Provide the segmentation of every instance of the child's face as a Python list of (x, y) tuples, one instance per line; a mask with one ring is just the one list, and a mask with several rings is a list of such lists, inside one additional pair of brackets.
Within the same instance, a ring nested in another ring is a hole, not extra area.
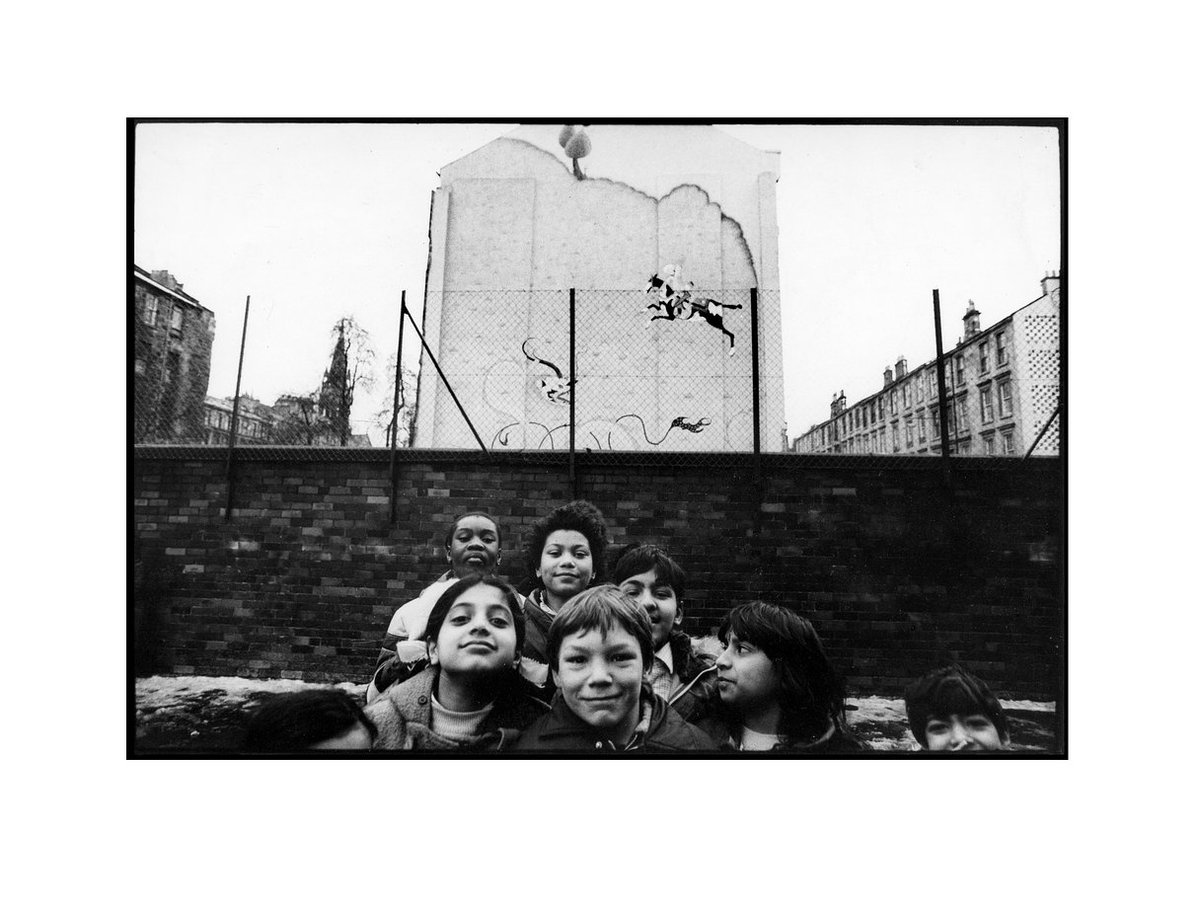
[(461, 519), (456, 526), (447, 550), (447, 556), (454, 575), (460, 577), (471, 571), (486, 574), (494, 573), (499, 559), (499, 534), (496, 525), (489, 519), (480, 515), (469, 515)]
[(725, 649), (716, 662), (718, 674), (718, 691), (722, 703), (744, 713), (768, 703), (779, 695), (779, 676), (778, 671), (768, 656), (754, 644), (741, 640), (731, 632)]
[(592, 578), (593, 572), (592, 554), (586, 536), (575, 530), (556, 530), (547, 537), (543, 547), (539, 569), (537, 574), (546, 590), (564, 601), (584, 590)]
[(478, 673), (487, 674), (512, 666), (517, 659), (517, 637), (513, 616), (501, 590), (480, 583), (463, 592), (450, 608), (438, 633), (437, 640), (430, 647), (430, 657), (435, 656), (443, 672), (454, 674)]
[(666, 643), (672, 630), (682, 623), (682, 614), (673, 588), (667, 583), (658, 579), (657, 571), (652, 568), (645, 572), (629, 577), (621, 582), (620, 589), (638, 602), (647, 613), (651, 621), (653, 648), (656, 652)]
[(957, 714), (941, 717), (930, 717), (926, 724), (927, 748), (931, 751), (991, 751), (1000, 749), (1008, 742), (1002, 738), (989, 716), (980, 713), (961, 716)]
[(636, 724), (644, 669), (641, 651), (636, 638), (623, 628), (613, 627), (604, 637), (598, 629), (577, 632), (563, 640), (554, 677), (570, 710), (590, 726), (603, 729), (612, 729)]

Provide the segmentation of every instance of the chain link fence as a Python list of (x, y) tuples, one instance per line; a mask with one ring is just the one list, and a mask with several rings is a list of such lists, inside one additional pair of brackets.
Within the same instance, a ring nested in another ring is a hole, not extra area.
[[(426, 353), (421, 364), (421, 387), (414, 432), (415, 446), (443, 449), (479, 447), (489, 451), (668, 452), (684, 464), (693, 453), (755, 453), (754, 429), (759, 425), (760, 448), (764, 448), (764, 413), (782, 428), (782, 370), (776, 355), (774, 368), (763, 374), (764, 345), (754, 343), (754, 320), (768, 307), (773, 308), (771, 324), (778, 323), (778, 293), (745, 289), (671, 299), (638, 290), (584, 289), (556, 291), (449, 291), (426, 298), (426, 340), (437, 352), (437, 366)], [(769, 451), (780, 449), (777, 430)]]
[(367, 405), (355, 392), (353, 366), (333, 364), (313, 393), (282, 395), (269, 404), (247, 395), (219, 398), (208, 394), (207, 353), (193, 347), (186, 325), (137, 322), (132, 430), (135, 443), (248, 447), (397, 448), (536, 453), (569, 452), (581, 458), (603, 453), (607, 460), (656, 452), (682, 465), (713, 461), (713, 455), (799, 453), (823, 463), (852, 457), (941, 456), (943, 419), (953, 457), (1056, 456), (1060, 439), (1060, 315), (1057, 289), (949, 348), (945, 355), (945, 406), (940, 403), (936, 359), (911, 367), (899, 360), (879, 391), (853, 403), (834, 399), (829, 418), (790, 440), (784, 427), (780, 296), (777, 290), (674, 291), (654, 286), (644, 289), (462, 290), (427, 294), (420, 319), (408, 308), (398, 356), (405, 366), (398, 388), (394, 358), (379, 371), (384, 392)]

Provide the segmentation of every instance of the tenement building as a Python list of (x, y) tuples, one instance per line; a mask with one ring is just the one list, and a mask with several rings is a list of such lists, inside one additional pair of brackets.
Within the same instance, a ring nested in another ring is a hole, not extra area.
[(132, 317), (134, 326), (133, 371), (134, 400), (133, 427), (135, 442), (203, 442), (206, 436), (205, 405), (215, 324), (215, 314), (184, 291), (183, 286), (167, 271), (147, 271), (134, 264), (133, 279)]
[[(980, 314), (968, 300), (962, 340), (945, 355), (946, 409), (950, 451), (957, 455), (1058, 455), (1059, 352), (1059, 276), (1043, 278), (1041, 296), (986, 329), (980, 329)], [(796, 453), (903, 455), (940, 454), (941, 436), (937, 360), (909, 369), (903, 356), (884, 370), (882, 389), (848, 406), (843, 392), (833, 398), (829, 419), (812, 427), (794, 441), (792, 450)]]

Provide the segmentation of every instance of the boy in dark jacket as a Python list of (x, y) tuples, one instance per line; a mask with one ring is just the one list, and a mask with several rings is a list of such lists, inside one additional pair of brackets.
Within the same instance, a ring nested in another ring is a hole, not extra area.
[(650, 679), (653, 689), (687, 721), (694, 722), (703, 717), (708, 706), (717, 696), (717, 674), (714, 666), (715, 658), (695, 651), (689, 636), (681, 630), (686, 576), (679, 564), (663, 549), (656, 545), (630, 545), (618, 555), (612, 574), (613, 582), (645, 609), (651, 623), (653, 656), (650, 666)]
[(515, 749), (590, 752), (673, 752), (716, 749), (714, 742), (698, 729), (682, 720), (652, 689), (644, 676), (653, 656), (651, 623), (644, 610), (612, 584), (605, 584), (579, 594), (564, 605), (551, 624), (547, 643), (551, 669), (558, 692), (549, 712), (523, 733)]

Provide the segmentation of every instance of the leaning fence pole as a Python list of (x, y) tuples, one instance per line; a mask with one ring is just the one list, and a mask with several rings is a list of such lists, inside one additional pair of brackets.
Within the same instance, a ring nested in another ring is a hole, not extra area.
[(474, 426), (458, 398), (416, 323), (410, 310), (405, 307), (403, 311), (407, 316), (422, 345), (424, 351), (429, 357), (442, 381), (476, 439), (483, 453), (489, 453), (487, 448)]
[(402, 289), (396, 360), (391, 441), (390, 468), (390, 513), (389, 524), (395, 524), (397, 513), (397, 504), (396, 497), (398, 474), (397, 445), (398, 435), (399, 403), (399, 395), (402, 371), (402, 352), (404, 321), (406, 309), (406, 291)]
[(569, 408), (569, 480), (572, 486), (573, 498), (579, 498), (575, 461), (576, 431), (576, 299), (575, 288), (571, 287), (569, 291)]
[(935, 327), (936, 355), (937, 355), (938, 403), (942, 460), (945, 480), (949, 485), (950, 477), (950, 457), (948, 414), (945, 373), (945, 362), (941, 327), (939, 290), (935, 288), (932, 292)]
[(753, 286), (750, 291), (751, 339), (753, 418), (753, 450), (755, 457), (755, 474), (757, 480), (761, 480), (760, 399), (759, 338), (758, 311), (758, 288)]
[(237, 436), (240, 406), (240, 386), (242, 375), (245, 344), (247, 332), (250, 296), (247, 295), (245, 306), (243, 327), (240, 348), (233, 409), (228, 448), (227, 471), (227, 499), (225, 511), (225, 520), (230, 521), (233, 503), (236, 471), (236, 440)]

